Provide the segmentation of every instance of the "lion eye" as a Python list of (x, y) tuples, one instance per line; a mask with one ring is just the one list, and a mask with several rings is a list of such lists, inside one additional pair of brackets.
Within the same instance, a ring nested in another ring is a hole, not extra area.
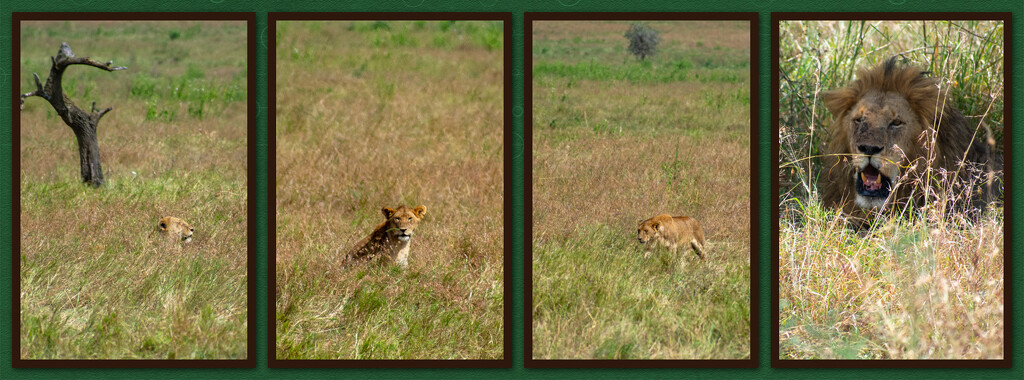
[(892, 121), (891, 121), (890, 125), (896, 127), (901, 126), (904, 124), (902, 120), (896, 119)]
[(864, 117), (862, 116), (855, 119), (853, 120), (857, 123), (863, 123), (864, 121)]

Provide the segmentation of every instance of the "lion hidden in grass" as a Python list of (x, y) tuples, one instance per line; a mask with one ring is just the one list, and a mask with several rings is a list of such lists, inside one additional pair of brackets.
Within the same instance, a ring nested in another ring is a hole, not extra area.
[(167, 236), (168, 240), (174, 240), (186, 242), (191, 242), (194, 231), (193, 227), (183, 220), (183, 219), (171, 216), (161, 218), (158, 224), (158, 228), (160, 232)]
[(859, 225), (885, 210), (901, 209), (911, 201), (916, 207), (932, 201), (948, 211), (979, 213), (1002, 189), (996, 183), (995, 173), (1002, 170), (1001, 158), (993, 154), (995, 140), (984, 128), (972, 126), (960, 111), (953, 107), (948, 88), (940, 91), (939, 80), (927, 76), (921, 68), (899, 63), (893, 57), (875, 67), (861, 69), (850, 86), (824, 93), (824, 104), (835, 117), (823, 150), (822, 171), (819, 181), (824, 206), (839, 209)]
[(401, 205), (394, 209), (385, 206), (381, 211), (386, 220), (378, 225), (371, 234), (359, 242), (346, 256), (346, 261), (368, 260), (383, 256), (405, 269), (408, 265), (411, 239), (418, 224), (425, 215), (426, 208), (422, 205), (412, 208)]
[(703, 231), (698, 221), (690, 216), (672, 216), (668, 214), (663, 214), (641, 221), (638, 226), (637, 235), (638, 241), (645, 246), (645, 257), (649, 257), (652, 250), (657, 243), (666, 247), (675, 255), (680, 245), (687, 246), (694, 251), (702, 261), (705, 257), (704, 247), (705, 240)]

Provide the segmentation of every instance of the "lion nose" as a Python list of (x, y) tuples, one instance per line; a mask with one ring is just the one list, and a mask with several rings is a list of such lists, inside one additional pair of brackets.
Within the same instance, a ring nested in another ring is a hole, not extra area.
[(406, 233), (407, 229), (401, 228), (400, 229), (401, 233), (404, 234)]
[(869, 155), (873, 155), (878, 153), (882, 151), (883, 148), (881, 147), (866, 145), (858, 145), (858, 150), (862, 153)]

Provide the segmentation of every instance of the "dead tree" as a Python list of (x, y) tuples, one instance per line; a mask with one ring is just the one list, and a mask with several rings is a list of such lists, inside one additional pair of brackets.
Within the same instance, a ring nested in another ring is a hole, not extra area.
[(51, 70), (45, 85), (41, 84), (39, 76), (33, 73), (37, 90), (21, 95), (20, 109), (24, 108), (25, 97), (39, 96), (47, 100), (62, 119), (73, 131), (76, 137), (80, 158), (80, 169), (83, 182), (95, 187), (101, 186), (104, 182), (100, 160), (100, 155), (96, 133), (98, 122), (107, 112), (111, 111), (114, 107), (109, 107), (101, 111), (97, 110), (95, 102), (92, 103), (91, 112), (87, 112), (77, 107), (64, 93), (62, 87), (62, 77), (68, 66), (78, 64), (92, 66), (108, 71), (123, 70), (127, 67), (113, 67), (113, 61), (101, 63), (92, 60), (88, 57), (75, 57), (67, 42), (62, 44), (56, 57), (51, 57)]

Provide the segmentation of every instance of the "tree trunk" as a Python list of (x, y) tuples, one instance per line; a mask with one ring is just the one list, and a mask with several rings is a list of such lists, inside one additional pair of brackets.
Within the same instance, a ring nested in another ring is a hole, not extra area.
[(114, 107), (109, 107), (101, 111), (97, 110), (95, 103), (92, 104), (91, 112), (87, 112), (78, 107), (62, 92), (62, 77), (67, 67), (76, 64), (88, 65), (108, 71), (115, 71), (127, 69), (123, 67), (112, 67), (113, 62), (100, 63), (92, 60), (87, 57), (76, 58), (67, 43), (63, 43), (56, 57), (51, 57), (51, 69), (45, 85), (41, 84), (38, 74), (33, 74), (37, 90), (21, 95), (21, 106), (23, 110), (25, 98), (33, 96), (40, 96), (47, 100), (62, 119), (74, 132), (78, 145), (80, 160), (80, 172), (83, 182), (93, 187), (100, 187), (104, 182), (101, 165), (97, 131), (98, 121)]
[(98, 142), (95, 124), (87, 124), (78, 129), (73, 128), (77, 140), (80, 159), (80, 171), (83, 182), (87, 183), (95, 187), (102, 185), (104, 181), (102, 172)]

